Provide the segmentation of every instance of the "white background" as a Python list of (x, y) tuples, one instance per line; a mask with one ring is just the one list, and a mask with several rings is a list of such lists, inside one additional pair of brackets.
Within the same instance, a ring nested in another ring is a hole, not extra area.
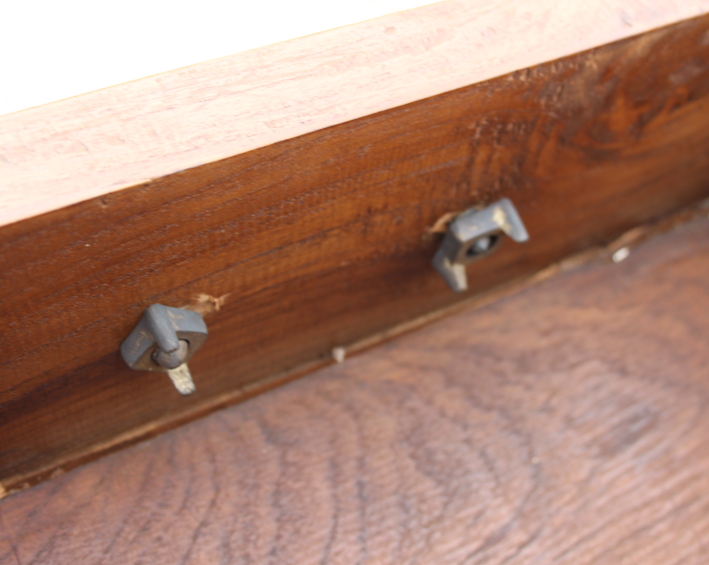
[(434, 0), (230, 0), (173, 1), (163, 0), (123, 0), (116, 2), (97, 0), (0, 0), (0, 115), (185, 66), (431, 3)]

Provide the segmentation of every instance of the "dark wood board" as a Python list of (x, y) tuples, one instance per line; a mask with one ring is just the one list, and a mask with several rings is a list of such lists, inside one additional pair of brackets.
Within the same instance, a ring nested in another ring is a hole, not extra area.
[[(470, 270), (470, 296), (527, 275), (573, 252), (610, 241), (623, 231), (709, 194), (709, 17), (703, 17), (598, 49), (186, 171), (0, 229), (0, 342), (0, 482), (9, 489), (47, 475), (56, 465), (65, 465), (189, 418), (245, 390), (259, 391), (266, 381), (328, 358), (330, 351), (465, 298), (451, 293), (429, 264), (440, 239), (426, 232), (441, 215), (508, 196), (516, 203), (532, 237), (526, 245), (505, 244), (498, 253)], [(118, 355), (118, 347), (151, 302), (183, 307), (201, 294), (224, 298), (221, 309), (206, 316), (211, 336), (191, 364), (198, 391), (189, 399), (177, 395), (164, 375), (130, 371)]]
[(477, 310), (467, 310), (275, 390), (90, 464), (0, 501), (0, 565), (219, 564), (373, 564), (600, 565), (627, 563), (650, 565), (704, 565), (709, 547), (709, 378), (709, 220), (705, 218), (641, 245), (623, 263), (597, 262)]

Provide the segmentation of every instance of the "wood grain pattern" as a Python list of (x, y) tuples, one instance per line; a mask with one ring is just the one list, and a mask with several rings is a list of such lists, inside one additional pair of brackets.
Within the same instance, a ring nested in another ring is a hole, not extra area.
[(582, 51), (709, 12), (709, 0), (564, 0), (451, 0), (177, 70), (0, 118), (0, 225), (4, 225), (167, 175), (265, 146)]
[[(185, 420), (214, 406), (272, 385), (277, 379), (329, 358), (333, 347), (347, 345), (458, 301), (429, 264), (439, 242), (426, 231), (443, 214), (508, 196), (516, 203), (532, 238), (526, 245), (507, 244), (469, 273), (471, 295), (529, 275), (551, 263), (587, 247), (608, 242), (626, 230), (709, 193), (709, 18), (702, 18), (567, 59), (164, 178), (0, 230), (0, 288), (10, 289), (0, 297), (2, 355), (0, 378), (0, 481), (8, 489), (51, 473), (53, 468)], [(130, 371), (118, 355), (119, 346), (149, 304), (157, 302), (172, 306), (195, 305), (193, 298), (201, 294), (223, 299), (221, 308), (207, 317), (211, 336), (191, 364), (198, 392), (190, 398), (179, 397), (164, 375)]]
[(590, 265), (478, 310), (468, 310), (259, 397), (93, 463), (0, 502), (0, 565), (184, 563), (325, 564), (390, 564), (601, 565), (639, 562), (648, 565), (704, 565), (709, 547), (709, 411), (709, 347), (709, 220), (705, 218), (637, 247), (625, 262)]

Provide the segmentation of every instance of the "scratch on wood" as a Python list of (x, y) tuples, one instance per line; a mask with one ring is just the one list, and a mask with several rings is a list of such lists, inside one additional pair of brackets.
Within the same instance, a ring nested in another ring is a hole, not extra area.
[(426, 228), (426, 233), (429, 234), (446, 233), (448, 226), (453, 220), (460, 212), (458, 210), (453, 212), (449, 212), (437, 219), (435, 223), (431, 226)]
[(218, 297), (203, 293), (200, 293), (199, 295), (192, 297), (192, 303), (182, 307), (183, 308), (198, 312), (203, 315), (209, 314), (213, 312), (218, 312), (225, 303), (231, 292)]
[(62, 475), (65, 474), (65, 470), (61, 467), (57, 467), (51, 474), (49, 478), (53, 479)]

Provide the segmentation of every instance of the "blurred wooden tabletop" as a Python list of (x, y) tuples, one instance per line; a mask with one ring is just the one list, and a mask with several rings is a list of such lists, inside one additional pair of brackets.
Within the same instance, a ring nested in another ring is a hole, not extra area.
[(585, 266), (477, 310), (469, 309), (261, 396), (75, 470), (0, 502), (0, 564), (19, 564), (326, 564), (704, 564), (709, 550), (709, 239), (709, 221), (702, 218), (643, 244), (617, 265), (611, 261)]

